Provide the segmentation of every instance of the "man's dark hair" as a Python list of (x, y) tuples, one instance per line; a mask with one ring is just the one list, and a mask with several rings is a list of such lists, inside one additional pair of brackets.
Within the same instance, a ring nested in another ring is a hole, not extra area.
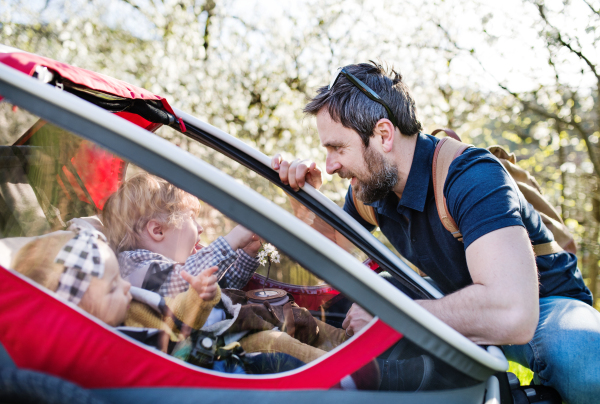
[[(369, 140), (373, 133), (376, 123), (383, 118), (389, 118), (387, 111), (382, 105), (370, 99), (341, 73), (331, 91), (327, 86), (319, 88), (317, 95), (304, 107), (304, 112), (310, 115), (316, 115), (325, 106), (334, 122), (340, 122), (343, 126), (354, 130), (360, 135), (366, 148), (369, 144)], [(410, 136), (417, 134), (422, 130), (421, 123), (417, 120), (415, 104), (406, 85), (402, 80), (401, 74), (391, 69), (387, 72), (382, 66), (371, 61), (371, 64), (365, 63), (345, 66), (345, 69), (362, 81), (380, 96), (388, 105), (394, 114), (400, 131), (403, 135)]]

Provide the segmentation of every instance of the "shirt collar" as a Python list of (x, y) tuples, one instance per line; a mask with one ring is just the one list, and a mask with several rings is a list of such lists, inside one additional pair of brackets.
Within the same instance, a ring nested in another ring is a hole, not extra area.
[[(402, 197), (398, 204), (398, 208), (405, 207), (422, 212), (424, 211), (431, 175), (433, 154), (437, 143), (440, 140), (432, 136), (419, 133), (416, 144), (412, 164)], [(370, 205), (379, 211), (382, 211), (389, 200), (391, 195), (376, 202)]]

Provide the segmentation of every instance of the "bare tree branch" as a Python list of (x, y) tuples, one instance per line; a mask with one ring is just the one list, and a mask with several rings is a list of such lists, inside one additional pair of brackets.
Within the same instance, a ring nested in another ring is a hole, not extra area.
[[(566, 119), (541, 107), (538, 105), (529, 101), (522, 99), (518, 94), (513, 92), (503, 85), (499, 83), (499, 86), (510, 94), (521, 103), (524, 108), (539, 115), (549, 119), (552, 119), (565, 125), (573, 127), (579, 134), (584, 141), (587, 147), (590, 160), (592, 162), (596, 175), (600, 178), (600, 162), (596, 153), (595, 146), (591, 141), (590, 138), (592, 134), (585, 130), (581, 123), (575, 122), (574, 119)], [(570, 116), (574, 116), (573, 111)]]
[(203, 40), (204, 40), (203, 46), (205, 51), (204, 60), (208, 60), (208, 51), (210, 38), (210, 34), (209, 30), (212, 19), (214, 17), (215, 13), (216, 4), (214, 0), (206, 0), (202, 10), (207, 12), (206, 22), (205, 23)]
[(586, 63), (593, 73), (599, 83), (600, 81), (600, 74), (598, 73), (596, 65), (580, 51), (577, 50), (572, 47), (571, 43), (564, 40), (559, 30), (554, 26), (550, 23), (546, 16), (544, 11), (544, 7), (542, 4), (538, 4), (538, 10), (541, 17), (548, 26), (554, 31), (555, 39), (563, 46), (576, 55)]
[(593, 8), (593, 7), (587, 0), (583, 0), (584, 3), (589, 7), (591, 11), (599, 16), (600, 16), (600, 11)]
[[(586, 145), (588, 150), (588, 155), (593, 165), (595, 174), (600, 178), (600, 161), (596, 152), (595, 145), (591, 143), (590, 138), (593, 132), (586, 131), (584, 127), (574, 119), (575, 114), (571, 110), (570, 119), (564, 118), (530, 101), (524, 100), (519, 94), (514, 92), (494, 77), (485, 67), (475, 53), (474, 49), (467, 49), (459, 46), (452, 38), (446, 29), (440, 24), (436, 24), (442, 31), (450, 43), (458, 50), (468, 52), (487, 74), (491, 76), (496, 82), (498, 86), (507, 92), (525, 108), (536, 114), (548, 119), (552, 119), (565, 125), (573, 127), (577, 133), (579, 133)], [(600, 95), (600, 76), (597, 75), (594, 65), (592, 63), (594, 73), (598, 79), (599, 93)], [(540, 10), (542, 17), (547, 22), (543, 14), (543, 10)]]

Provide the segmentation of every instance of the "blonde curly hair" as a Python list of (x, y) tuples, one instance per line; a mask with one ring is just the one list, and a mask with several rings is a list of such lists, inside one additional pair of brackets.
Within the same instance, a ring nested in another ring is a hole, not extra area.
[(147, 173), (139, 173), (126, 180), (113, 195), (108, 198), (102, 213), (102, 219), (109, 245), (117, 254), (123, 251), (133, 250), (139, 247), (142, 231), (150, 220), (157, 220), (163, 225), (169, 227), (173, 226), (179, 229), (185, 217), (190, 211), (197, 215), (200, 209), (200, 203), (197, 198), (175, 186), (165, 180)]

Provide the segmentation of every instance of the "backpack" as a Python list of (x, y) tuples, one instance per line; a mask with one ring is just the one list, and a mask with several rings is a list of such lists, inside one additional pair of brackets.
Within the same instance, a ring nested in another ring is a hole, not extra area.
[[(539, 214), (543, 222), (552, 233), (555, 241), (531, 246), (536, 256), (541, 256), (556, 253), (564, 250), (576, 254), (576, 246), (572, 235), (555, 209), (541, 194), (541, 188), (535, 179), (530, 173), (516, 165), (516, 157), (513, 153), (509, 154), (502, 146), (490, 146), (488, 149), (501, 163), (514, 180), (525, 198)], [(437, 133), (444, 132), (449, 136), (440, 140), (435, 149), (432, 167), (434, 194), (438, 214), (443, 225), (455, 238), (462, 242), (462, 235), (448, 210), (446, 200), (443, 194), (443, 190), (450, 165), (455, 158), (473, 145), (464, 144), (456, 133), (449, 129), (437, 129), (431, 133), (434, 137)], [(364, 204), (353, 195), (353, 201), (357, 211), (362, 218), (369, 223), (378, 226), (377, 217), (373, 207)]]

